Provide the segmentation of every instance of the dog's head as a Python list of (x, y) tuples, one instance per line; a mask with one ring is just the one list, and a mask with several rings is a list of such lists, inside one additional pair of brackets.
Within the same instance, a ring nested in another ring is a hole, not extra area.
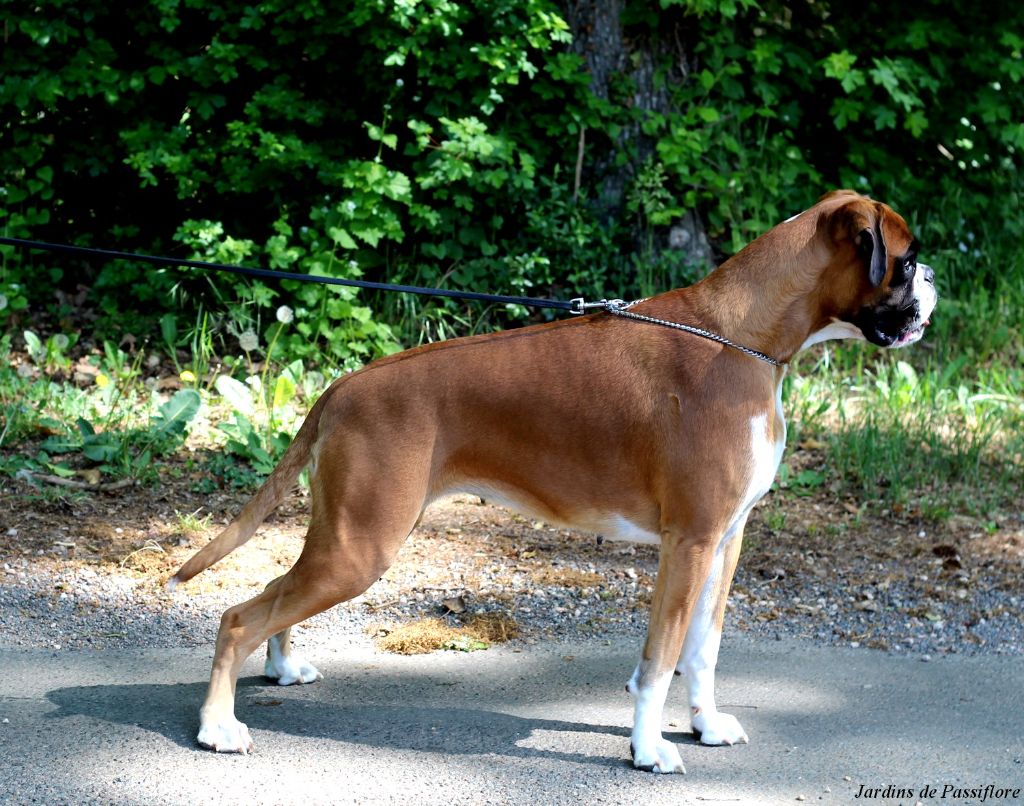
[(836, 318), (855, 326), (867, 341), (882, 347), (897, 348), (911, 344), (921, 339), (937, 302), (933, 269), (917, 260), (918, 244), (903, 218), (886, 205), (850, 191), (834, 191), (818, 201), (825, 208), (819, 220), (820, 233), (830, 241), (833, 252), (847, 270), (846, 278), (851, 291), (844, 309), (835, 312)]

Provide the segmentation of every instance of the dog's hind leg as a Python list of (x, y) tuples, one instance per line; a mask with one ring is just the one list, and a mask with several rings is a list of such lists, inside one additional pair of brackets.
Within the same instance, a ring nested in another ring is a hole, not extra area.
[(271, 583), (262, 594), (225, 612), (222, 618), (217, 640), (209, 688), (205, 702), (200, 712), (200, 728), (196, 739), (200, 745), (219, 752), (249, 752), (253, 747), (248, 728), (234, 717), (234, 699), (237, 676), (244, 661), (264, 640), (287, 629), (292, 625), (328, 608), (339, 600), (309, 584), (302, 557), (288, 573)]
[[(221, 620), (207, 697), (200, 712), (199, 745), (221, 752), (248, 752), (254, 747), (247, 728), (233, 716), (236, 679), (243, 662), (262, 642), (270, 639), (270, 654), (280, 651), (284, 658), (289, 627), (363, 592), (387, 570), (418, 518), (425, 500), (425, 485), (407, 485), (385, 504), (370, 486), (339, 482), (337, 486), (346, 488), (347, 496), (339, 492), (317, 495), (317, 486), (314, 482), (314, 511), (304, 548), (294, 567), (269, 585), (260, 595), (225, 612)], [(356, 503), (345, 507), (341, 498)], [(314, 678), (318, 672), (309, 667)]]

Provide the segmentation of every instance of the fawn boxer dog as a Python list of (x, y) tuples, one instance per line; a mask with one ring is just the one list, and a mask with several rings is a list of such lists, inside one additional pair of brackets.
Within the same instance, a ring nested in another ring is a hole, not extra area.
[(692, 727), (706, 745), (746, 743), (747, 735), (735, 717), (717, 710), (713, 689), (725, 605), (749, 511), (772, 484), (786, 441), (780, 394), (787, 361), (802, 349), (826, 339), (859, 338), (883, 347), (900, 347), (920, 340), (937, 300), (932, 269), (917, 262), (917, 244), (903, 218), (886, 205), (849, 191), (836, 191), (760, 237), (695, 285), (640, 301), (628, 310), (645, 317), (700, 327), (729, 341), (725, 344), (606, 311), (526, 328), (432, 344), (385, 358), (334, 382), (312, 408), (279, 465), (229, 526), (181, 567), (169, 585), (190, 579), (248, 540), (292, 487), (302, 469), (309, 465), (313, 510), (303, 551), (292, 569), (270, 583), (262, 594), (223, 613), (208, 693), (200, 712), (199, 744), (214, 751), (247, 753), (254, 747), (247, 728), (233, 716), (236, 677), (243, 662), (263, 641), (269, 641), (265, 673), (283, 685), (322, 679), (316, 668), (290, 651), (290, 626), (363, 592), (384, 573), (430, 501), (455, 490), (474, 493), (549, 522), (661, 547), (646, 644), (627, 688), (636, 702), (631, 751), (636, 768), (665, 773), (684, 771), (679, 751), (661, 734), (662, 710), (674, 671), (686, 677)]

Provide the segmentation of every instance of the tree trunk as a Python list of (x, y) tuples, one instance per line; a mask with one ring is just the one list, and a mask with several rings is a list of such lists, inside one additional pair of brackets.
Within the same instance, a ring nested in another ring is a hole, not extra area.
[[(563, 6), (573, 37), (573, 50), (583, 58), (591, 78), (591, 89), (598, 98), (627, 104), (641, 112), (668, 114), (672, 112), (671, 85), (686, 81), (690, 68), (681, 33), (682, 20), (676, 15), (663, 15), (663, 23), (654, 32), (642, 24), (625, 29), (622, 20), (627, 0), (570, 0)], [(622, 129), (611, 150), (600, 154), (591, 143), (583, 157), (584, 183), (587, 173), (600, 189), (594, 202), (601, 219), (624, 219), (630, 188), (642, 166), (655, 156), (655, 142), (642, 132), (640, 119)], [(630, 222), (639, 254), (653, 246), (660, 253), (671, 252), (672, 261), (692, 265), (701, 263), (712, 264), (712, 253), (703, 225), (695, 211), (689, 211), (652, 239), (646, 222), (637, 217)], [(625, 165), (616, 165), (616, 156), (624, 151), (629, 157)], [(628, 87), (628, 95), (622, 98), (622, 86)]]

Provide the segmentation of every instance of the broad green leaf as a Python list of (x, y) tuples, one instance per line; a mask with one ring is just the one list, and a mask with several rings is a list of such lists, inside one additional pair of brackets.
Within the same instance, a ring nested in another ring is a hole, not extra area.
[(51, 436), (41, 443), (40, 448), (52, 454), (67, 454), (79, 450), (82, 445), (81, 441), (66, 438)]
[(155, 439), (181, 435), (184, 431), (186, 426), (198, 413), (201, 403), (200, 395), (194, 389), (184, 389), (179, 391), (168, 401), (161, 406), (158, 411), (150, 420), (150, 431)]
[(166, 313), (160, 318), (159, 323), (163, 339), (166, 345), (173, 349), (177, 344), (178, 334), (176, 316), (172, 313)]
[(45, 349), (40, 339), (34, 332), (26, 330), (23, 334), (24, 339), (26, 343), (28, 353), (33, 360), (38, 362), (45, 358)]
[(343, 249), (357, 249), (358, 245), (356, 242), (346, 230), (340, 227), (332, 227), (328, 229), (329, 236), (337, 243), (341, 245)]
[(86, 444), (83, 448), (82, 453), (90, 460), (96, 462), (108, 462), (117, 458), (120, 453), (121, 445), (108, 439), (107, 439), (90, 444)]
[(247, 385), (227, 375), (219, 375), (216, 380), (214, 385), (217, 391), (225, 398), (235, 411), (248, 417), (254, 415), (255, 409), (252, 391)]
[(281, 374), (277, 379), (274, 389), (273, 400), (273, 410), (276, 412), (285, 407), (294, 398), (296, 390), (296, 383), (286, 374)]

